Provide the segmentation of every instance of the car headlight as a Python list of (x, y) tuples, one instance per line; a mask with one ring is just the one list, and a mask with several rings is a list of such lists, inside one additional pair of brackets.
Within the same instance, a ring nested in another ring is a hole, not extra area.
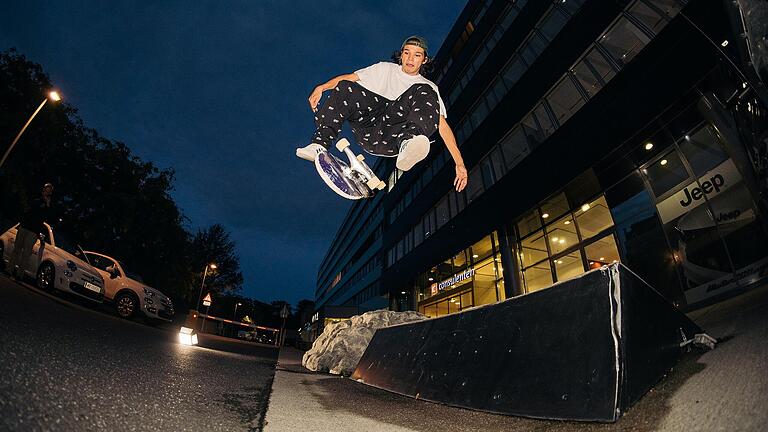
[(150, 297), (154, 297), (155, 293), (153, 291), (146, 287), (144, 287), (143, 290), (146, 296)]
[(73, 271), (73, 272), (77, 270), (77, 266), (73, 261), (69, 260), (66, 263), (67, 268), (71, 271)]

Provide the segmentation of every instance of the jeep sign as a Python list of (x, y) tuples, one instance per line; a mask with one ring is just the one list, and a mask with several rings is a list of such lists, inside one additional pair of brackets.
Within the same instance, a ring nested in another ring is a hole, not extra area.
[(729, 159), (724, 162), (701, 177), (698, 182), (692, 182), (684, 188), (663, 201), (657, 204), (657, 208), (663, 223), (666, 223), (686, 213), (696, 207), (705, 202), (704, 197), (711, 199), (741, 181), (741, 177), (733, 162)]

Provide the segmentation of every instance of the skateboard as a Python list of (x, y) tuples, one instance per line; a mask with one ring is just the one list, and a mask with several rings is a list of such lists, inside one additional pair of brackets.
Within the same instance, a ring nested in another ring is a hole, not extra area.
[(372, 197), (376, 190), (382, 190), (386, 187), (386, 183), (380, 180), (365, 162), (363, 154), (355, 155), (350, 148), (348, 139), (342, 138), (335, 145), (338, 150), (346, 155), (349, 160), (348, 163), (337, 157), (326, 150), (321, 151), (315, 160), (315, 166), (320, 176), (329, 187), (340, 196), (353, 200)]

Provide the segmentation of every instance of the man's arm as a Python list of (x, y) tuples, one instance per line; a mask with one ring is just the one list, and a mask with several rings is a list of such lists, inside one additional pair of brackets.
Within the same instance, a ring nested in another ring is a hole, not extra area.
[(359, 76), (355, 73), (351, 73), (349, 74), (345, 74), (335, 77), (323, 84), (317, 86), (310, 95), (308, 99), (310, 107), (313, 111), (317, 111), (317, 106), (324, 91), (332, 89), (336, 87), (340, 81), (345, 80), (351, 81), (355, 82), (360, 80)]
[(444, 116), (440, 115), (438, 129), (440, 135), (455, 163), (456, 176), (454, 181), (454, 185), (457, 192), (461, 192), (467, 185), (467, 171), (461, 154), (458, 148), (455, 137)]

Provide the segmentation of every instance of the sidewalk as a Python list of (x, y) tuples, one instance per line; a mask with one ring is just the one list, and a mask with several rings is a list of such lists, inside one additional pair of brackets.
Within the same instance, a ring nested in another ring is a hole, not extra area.
[(690, 313), (690, 317), (720, 342), (715, 350), (707, 352), (693, 352), (684, 356), (672, 371), (621, 418), (614, 424), (584, 423), (538, 420), (490, 414), (415, 400), (361, 384), (346, 378), (311, 372), (301, 367), (301, 351), (287, 348), (281, 349), (266, 417), (265, 432), (296, 431), (484, 431), (634, 431), (762, 431), (768, 428), (768, 345), (768, 284), (721, 303)]

